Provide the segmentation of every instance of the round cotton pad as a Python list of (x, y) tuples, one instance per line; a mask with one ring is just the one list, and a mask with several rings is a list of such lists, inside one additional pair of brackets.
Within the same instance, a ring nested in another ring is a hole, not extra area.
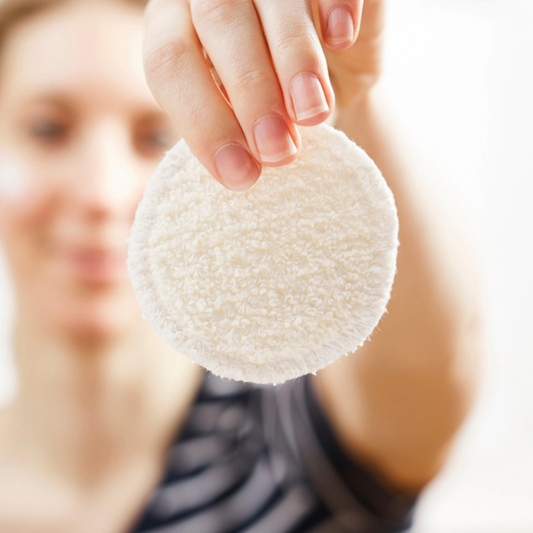
[(136, 213), (129, 246), (128, 266), (134, 290), (144, 314), (158, 334), (175, 349), (219, 376), (240, 380), (274, 384), (316, 371), (360, 346), (373, 330), (385, 310), (394, 277), (397, 248), (398, 221), (393, 196), (373, 161), (342, 133), (326, 125), (301, 129), (302, 151), (295, 163), (279, 168), (264, 168), (261, 178), (245, 192), (230, 191), (213, 179), (194, 157), (183, 140), (168, 152), (149, 183)]

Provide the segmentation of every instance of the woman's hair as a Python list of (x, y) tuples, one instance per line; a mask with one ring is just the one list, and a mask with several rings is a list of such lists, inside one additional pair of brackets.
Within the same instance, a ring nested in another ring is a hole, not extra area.
[[(8, 33), (16, 24), (24, 19), (41, 11), (63, 4), (75, 2), (89, 1), (93, 2), (97, 0), (0, 0), (0, 53), (5, 38)], [(148, 0), (105, 0), (106, 2), (117, 1), (138, 6), (143, 7), (147, 4)]]

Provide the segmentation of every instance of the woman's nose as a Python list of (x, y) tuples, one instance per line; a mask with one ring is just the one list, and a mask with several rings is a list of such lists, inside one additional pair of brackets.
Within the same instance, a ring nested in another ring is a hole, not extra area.
[(75, 185), (77, 195), (82, 205), (93, 214), (104, 216), (121, 215), (130, 215), (140, 200), (144, 186), (146, 169), (144, 164), (135, 153), (128, 132), (121, 128), (110, 124), (95, 131), (91, 139), (86, 143), (83, 157), (80, 163), (83, 167), (78, 174), (81, 178)]

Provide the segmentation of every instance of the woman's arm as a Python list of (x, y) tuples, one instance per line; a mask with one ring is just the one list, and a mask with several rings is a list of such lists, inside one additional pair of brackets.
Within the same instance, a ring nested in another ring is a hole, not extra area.
[(388, 309), (369, 341), (356, 352), (320, 371), (312, 381), (328, 415), (347, 450), (365, 458), (396, 488), (410, 492), (417, 492), (434, 477), (441, 467), (454, 435), (471, 407), (478, 379), (478, 358), (481, 347), (480, 321), (475, 277), (468, 253), (438, 211), (427, 190), (430, 178), (416, 161), (414, 147), (408, 145), (384, 99), (375, 88), (339, 114), (337, 126), (365, 150), (379, 167), (395, 196), (400, 224), (397, 272)]
[[(223, 183), (225, 171), (237, 178), (236, 189), (248, 188), (258, 177), (261, 164), (278, 166), (294, 161), (299, 140), (295, 124), (312, 125), (325, 121), (335, 100), (339, 111), (337, 125), (366, 150), (379, 166), (395, 195), (400, 219), (400, 244), (398, 270), (388, 310), (370, 341), (353, 354), (319, 372), (313, 383), (346, 450), (365, 456), (391, 483), (401, 489), (417, 491), (438, 472), (453, 436), (471, 406), (477, 375), (477, 358), (480, 342), (475, 283), (466, 256), (423, 190), (427, 178), (413, 163), (413, 149), (405, 144), (374, 87), (381, 70), (384, 0), (254, 0), (151, 0), (147, 10), (145, 65), (151, 90), (172, 118), (191, 149), (214, 177)], [(228, 95), (231, 107), (216, 87), (202, 52), (207, 51)], [(322, 32), (316, 32), (309, 5), (319, 12)], [(331, 19), (337, 34), (327, 33)], [(290, 132), (281, 131), (279, 118)]]

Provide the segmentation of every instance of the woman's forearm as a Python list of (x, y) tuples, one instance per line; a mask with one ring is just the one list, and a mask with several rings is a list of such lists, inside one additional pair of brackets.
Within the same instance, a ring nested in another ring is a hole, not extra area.
[(478, 373), (478, 358), (481, 342), (479, 327), (476, 279), (469, 255), (431, 198), (429, 176), (416, 158), (416, 151), (405, 141), (403, 133), (378, 92), (373, 93), (352, 108), (339, 113), (336, 125), (365, 150), (381, 170), (395, 197), (400, 225), (397, 272), (387, 312), (367, 343), (352, 356), (331, 367), (331, 383), (339, 383), (342, 375), (351, 374), (357, 391), (357, 422), (353, 424), (354, 435), (345, 435), (380, 465), (389, 477), (402, 486), (422, 487), (438, 471), (452, 437), (472, 405)]
[[(380, 169), (394, 195), (399, 217), (399, 241), (397, 272), (387, 314), (383, 318), (378, 331), (372, 336), (372, 344), (387, 342), (397, 349), (405, 343), (411, 349), (401, 364), (428, 365), (448, 363), (453, 341), (460, 332), (469, 331), (478, 309), (475, 268), (467, 248), (440, 207), (431, 191), (432, 171), (420, 160), (415, 147), (407, 139), (381, 92), (374, 92), (353, 107), (339, 114), (336, 125), (368, 153)], [(442, 348), (450, 348), (448, 352), (440, 354), (447, 359), (441, 360), (418, 350), (412, 351), (413, 344), (427, 343), (433, 347), (437, 339)]]

